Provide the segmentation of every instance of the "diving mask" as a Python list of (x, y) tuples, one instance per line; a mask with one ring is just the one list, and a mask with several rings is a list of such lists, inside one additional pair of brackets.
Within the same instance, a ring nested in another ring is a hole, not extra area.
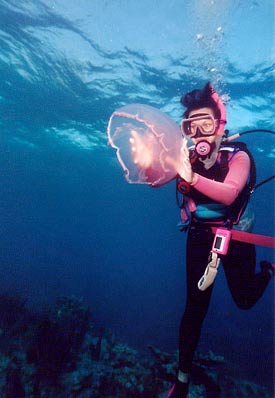
[(185, 119), (182, 120), (181, 125), (181, 130), (183, 135), (189, 138), (192, 138), (196, 136), (198, 132), (199, 131), (201, 135), (205, 136), (209, 136), (214, 135), (219, 121), (209, 114), (199, 113), (200, 114), (196, 114), (189, 118)]

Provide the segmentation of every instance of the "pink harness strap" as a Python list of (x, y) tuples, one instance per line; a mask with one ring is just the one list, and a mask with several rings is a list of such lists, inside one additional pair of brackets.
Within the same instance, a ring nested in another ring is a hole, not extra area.
[[(275, 248), (275, 239), (274, 237), (256, 234), (232, 229), (231, 231), (232, 235), (231, 237), (234, 241), (235, 240), (248, 243), (257, 245), (271, 248)], [(217, 227), (211, 227), (212, 232), (215, 234)]]

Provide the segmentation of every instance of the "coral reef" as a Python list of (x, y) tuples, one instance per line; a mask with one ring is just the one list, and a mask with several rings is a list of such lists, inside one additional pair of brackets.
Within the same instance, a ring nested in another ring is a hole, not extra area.
[[(121, 341), (110, 331), (96, 333), (91, 321), (91, 310), (75, 297), (60, 297), (52, 310), (39, 314), (29, 310), (22, 299), (3, 295), (0, 298), (0, 396), (4, 398), (165, 398), (175, 376), (177, 367), (177, 353), (170, 354), (150, 345), (146, 353), (141, 353)], [(196, 353), (191, 390), (191, 398), (272, 398), (272, 394), (262, 387), (244, 380), (238, 380), (230, 375), (230, 370), (224, 358), (211, 352), (206, 354)]]

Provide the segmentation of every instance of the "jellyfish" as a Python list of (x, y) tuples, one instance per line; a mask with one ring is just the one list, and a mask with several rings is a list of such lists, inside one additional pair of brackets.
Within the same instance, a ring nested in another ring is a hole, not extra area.
[(121, 166), (124, 171), (127, 182), (137, 184), (146, 184), (154, 187), (158, 187), (165, 184), (174, 179), (177, 175), (176, 167), (177, 161), (180, 157), (180, 151), (182, 143), (180, 128), (170, 117), (156, 108), (148, 105), (140, 104), (129, 104), (115, 111), (110, 118), (107, 131), (109, 144), (116, 149), (116, 155)]

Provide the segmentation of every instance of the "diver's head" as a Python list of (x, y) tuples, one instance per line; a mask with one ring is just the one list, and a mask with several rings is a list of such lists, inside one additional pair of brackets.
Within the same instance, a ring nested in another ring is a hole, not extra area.
[(194, 140), (201, 137), (222, 136), (224, 135), (224, 127), (226, 123), (226, 112), (225, 107), (218, 95), (208, 82), (201, 90), (196, 89), (182, 96), (181, 103), (187, 108), (183, 115), (184, 116), (181, 125), (183, 135)]
[(184, 117), (181, 123), (181, 128), (183, 136), (192, 140), (195, 145), (195, 152), (204, 162), (208, 166), (214, 164), (224, 133), (224, 129), (226, 122), (226, 112), (225, 107), (218, 95), (208, 82), (202, 90), (194, 90), (182, 96), (181, 103), (187, 108), (183, 115)]

